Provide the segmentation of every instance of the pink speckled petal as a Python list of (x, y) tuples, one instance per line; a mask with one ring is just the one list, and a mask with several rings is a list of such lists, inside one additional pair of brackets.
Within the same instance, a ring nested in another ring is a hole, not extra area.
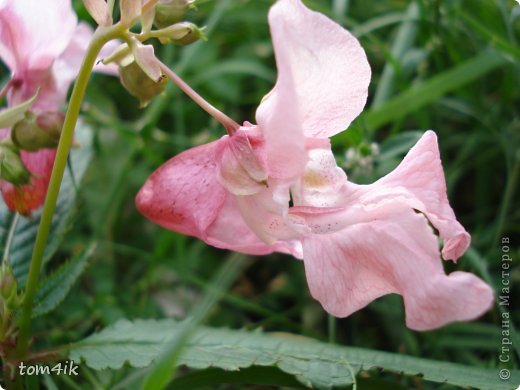
[[(271, 108), (277, 104), (286, 106), (295, 105), (305, 137), (329, 137), (346, 129), (349, 125), (361, 112), (366, 102), (371, 71), (364, 51), (355, 37), (339, 25), (322, 14), (310, 10), (304, 6), (300, 0), (279, 0), (270, 10), (269, 21), (278, 70), (278, 79), (275, 87), (271, 94), (266, 96), (257, 113), (258, 123), (261, 115), (268, 109), (262, 106), (267, 105)], [(281, 94), (290, 95), (285, 89), (294, 88), (295, 100), (280, 99)], [(289, 119), (283, 122), (290, 125)], [(287, 82), (287, 78), (291, 78), (291, 82)]]
[(197, 237), (214, 246), (250, 254), (265, 254), (277, 251), (292, 254), (299, 243), (285, 242), (269, 244), (262, 242), (251, 230), (242, 219), (236, 200), (217, 180), (216, 175), (218, 153), (221, 148), (227, 146), (228, 136), (217, 141), (188, 150), (173, 158), (157, 169), (149, 178), (137, 195), (136, 202), (137, 207), (142, 214), (154, 222), (170, 230)]
[(221, 140), (187, 150), (171, 159), (156, 170), (148, 179), (137, 195), (136, 202), (137, 207), (141, 213), (154, 222), (168, 229), (205, 239), (208, 227), (214, 222), (224, 203), (226, 196), (226, 191), (216, 179), (216, 171), (215, 154)]
[(401, 203), (383, 205), (386, 210), (373, 210), (371, 221), (353, 224), (341, 230), (328, 234), (308, 234), (303, 240), (304, 261), (308, 283), (313, 297), (319, 301), (328, 312), (339, 317), (345, 317), (362, 308), (376, 298), (389, 293), (398, 293), (404, 297), (407, 327), (417, 330), (427, 330), (437, 328), (451, 322), (471, 320), (481, 316), (493, 303), (493, 293), (490, 287), (474, 275), (463, 272), (456, 272), (445, 276), (438, 252), (436, 238), (423, 215), (414, 213)]

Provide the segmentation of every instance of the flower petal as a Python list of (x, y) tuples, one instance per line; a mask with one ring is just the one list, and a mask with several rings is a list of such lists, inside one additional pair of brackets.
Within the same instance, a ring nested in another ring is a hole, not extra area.
[[(356, 38), (338, 24), (321, 14), (310, 10), (304, 6), (300, 0), (279, 0), (269, 11), (269, 21), (278, 70), (278, 78), (275, 88), (265, 99), (258, 109), (257, 117), (260, 124), (259, 113), (264, 113), (266, 109), (264, 105), (269, 105), (271, 109), (275, 105), (289, 106), (292, 101), (279, 98), (280, 94), (290, 95), (285, 89), (292, 88), (296, 99), (292, 104), (296, 105), (305, 136), (322, 138), (329, 137), (344, 130), (362, 110), (366, 102), (371, 72), (365, 53)], [(290, 78), (293, 82), (286, 82), (286, 78)], [(287, 124), (288, 120), (281, 123)]]
[(429, 220), (438, 231), (445, 242), (442, 253), (445, 259), (457, 260), (466, 250), (470, 243), (470, 236), (456, 218), (447, 198), (446, 184), (438, 147), (436, 134), (432, 131), (427, 131), (410, 151), (397, 168), (385, 177), (373, 184), (374, 187), (403, 187), (416, 198), (410, 201), (411, 206), (424, 213)]
[(12, 71), (16, 73), (48, 68), (67, 46), (74, 33), (77, 22), (77, 18), (72, 8), (70, 0), (55, 0), (51, 1), (33, 0), (11, 0), (3, 3), (0, 9), (0, 56)]
[(283, 243), (265, 244), (255, 235), (242, 219), (235, 197), (227, 192), (223, 186), (217, 181), (216, 174), (219, 149), (226, 146), (229, 138), (225, 137), (217, 141), (188, 150), (168, 161), (152, 174), (137, 195), (136, 204), (140, 212), (154, 222), (170, 230), (200, 238), (209, 244), (220, 248), (234, 250), (250, 254), (265, 254), (277, 251), (291, 254), (298, 243)]
[(461, 272), (445, 275), (439, 258), (436, 239), (424, 216), (413, 212), (405, 206), (397, 202), (384, 206), (387, 210), (375, 210), (371, 212), (372, 221), (355, 224), (332, 234), (311, 234), (303, 239), (304, 260), (307, 278), (312, 295), (332, 314), (339, 317), (345, 317), (362, 308), (376, 298), (389, 293), (397, 293), (403, 295), (406, 311), (406, 323), (409, 328), (417, 330), (433, 329), (454, 321), (463, 321), (475, 319), (489, 309), (493, 301), (493, 292), (489, 286), (472, 274)]
[(110, 26), (112, 23), (112, 18), (107, 2), (104, 0), (83, 0), (84, 5), (88, 12), (96, 22), (98, 25), (105, 26)]
[[(306, 162), (305, 147), (305, 142), (302, 125), (302, 120), (293, 72), (291, 68), (291, 54), (276, 37), (284, 34), (284, 20), (275, 20), (279, 18), (277, 11), (273, 13), (273, 6), (269, 15), (275, 53), (277, 59), (278, 77), (274, 89), (263, 99), (256, 112), (256, 119), (265, 139), (267, 162), (270, 177), (278, 179), (293, 179), (299, 175)], [(278, 28), (273, 27), (280, 23)]]
[(136, 202), (137, 207), (142, 214), (156, 223), (168, 229), (203, 239), (207, 237), (206, 231), (216, 218), (225, 201), (226, 191), (216, 179), (216, 172), (215, 154), (220, 140), (188, 150), (171, 159), (156, 170), (148, 179), (137, 195)]

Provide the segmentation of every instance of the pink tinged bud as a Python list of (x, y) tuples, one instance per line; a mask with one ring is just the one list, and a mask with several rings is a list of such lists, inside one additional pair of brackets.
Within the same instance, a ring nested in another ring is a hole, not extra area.
[(37, 116), (36, 121), (37, 125), (44, 131), (52, 138), (57, 141), (59, 140), (64, 122), (65, 118), (65, 114), (61, 112), (57, 111), (46, 111), (41, 113)]
[(129, 28), (133, 26), (137, 21), (141, 15), (141, 11), (142, 7), (141, 0), (121, 0), (120, 3), (121, 18), (120, 21), (125, 27)]
[(107, 2), (103, 0), (83, 0), (85, 7), (89, 13), (98, 25), (105, 26), (110, 26), (113, 22)]
[(167, 79), (161, 77), (159, 81), (152, 80), (141, 68), (136, 62), (132, 62), (131, 64), (120, 68), (120, 79), (122, 84), (129, 93), (139, 99), (141, 108), (146, 107), (152, 99), (163, 91), (167, 81)]
[(0, 188), (5, 203), (11, 211), (15, 211), (26, 216), (30, 215), (32, 211), (40, 207), (44, 202), (49, 182), (56, 153), (55, 149), (42, 149), (36, 152), (32, 152), (20, 151), (20, 156), (26, 168), (30, 173), (30, 179), (27, 184), (19, 185), (15, 185), (5, 180), (0, 180)]
[(154, 24), (159, 28), (164, 28), (169, 26), (182, 20), (189, 9), (194, 8), (193, 4), (195, 0), (169, 0), (165, 1), (162, 1), (157, 4), (155, 8), (155, 15)]
[(30, 178), (30, 174), (21, 159), (18, 151), (13, 147), (2, 144), (0, 147), (0, 178), (17, 186), (29, 183)]
[(162, 79), (162, 72), (160, 66), (160, 62), (156, 58), (154, 54), (154, 49), (152, 45), (144, 45), (136, 40), (132, 40), (131, 49), (134, 56), (135, 60), (140, 67), (146, 74), (148, 77), (157, 82)]
[(37, 116), (31, 113), (26, 114), (26, 117), (12, 128), (11, 134), (11, 138), (16, 146), (22, 150), (31, 151), (36, 151), (45, 148), (56, 148), (58, 144), (64, 119), (63, 113), (50, 111), (41, 113)]

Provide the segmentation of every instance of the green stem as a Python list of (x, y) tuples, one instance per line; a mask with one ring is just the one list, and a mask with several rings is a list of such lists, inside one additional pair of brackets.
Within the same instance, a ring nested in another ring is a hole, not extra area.
[(87, 85), (98, 55), (103, 47), (109, 40), (120, 37), (124, 30), (123, 26), (118, 24), (108, 27), (98, 27), (88, 47), (72, 92), (57, 150), (56, 156), (37, 234), (27, 280), (23, 306), (20, 318), (18, 342), (15, 353), (18, 358), (23, 358), (28, 353), (30, 326), (34, 298), (37, 288), (39, 276), (43, 261), (44, 253), (62, 180), (67, 163), (67, 158), (73, 139), (74, 131)]

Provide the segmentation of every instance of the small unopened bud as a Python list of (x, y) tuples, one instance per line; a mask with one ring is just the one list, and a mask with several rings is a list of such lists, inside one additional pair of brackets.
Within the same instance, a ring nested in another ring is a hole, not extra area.
[(30, 174), (21, 159), (18, 151), (14, 147), (4, 144), (0, 144), (0, 178), (15, 185), (21, 185), (28, 184), (30, 180)]
[(157, 82), (149, 77), (135, 61), (130, 64), (120, 68), (119, 75), (120, 73), (120, 79), (122, 84), (128, 92), (139, 99), (141, 108), (145, 108), (152, 99), (163, 91), (167, 80), (164, 78), (160, 78)]
[(24, 119), (19, 122), (12, 128), (11, 137), (15, 145), (22, 150), (31, 151), (36, 151), (45, 148), (55, 148), (58, 144), (64, 119), (64, 115), (59, 112), (51, 112), (49, 111), (36, 115), (32, 113), (27, 113)]
[(17, 283), (11, 268), (9, 264), (3, 264), (0, 269), (0, 296), (5, 302), (9, 302), (10, 300), (14, 299), (17, 293)]
[(206, 37), (203, 32), (203, 28), (200, 28), (196, 25), (192, 23), (188, 22), (179, 22), (168, 27), (155, 31), (154, 32), (154, 36), (158, 37), (161, 43), (166, 44), (171, 42), (182, 45), (187, 45), (197, 41), (200, 39), (206, 40)]
[(57, 142), (60, 140), (61, 133), (65, 118), (65, 114), (61, 112), (57, 111), (47, 111), (43, 112), (37, 116), (36, 120), (37, 126), (41, 129), (53, 139)]
[(156, 5), (155, 9), (155, 13), (154, 24), (160, 29), (167, 27), (182, 20), (187, 12), (190, 8), (194, 8), (193, 4), (195, 0), (162, 0)]

